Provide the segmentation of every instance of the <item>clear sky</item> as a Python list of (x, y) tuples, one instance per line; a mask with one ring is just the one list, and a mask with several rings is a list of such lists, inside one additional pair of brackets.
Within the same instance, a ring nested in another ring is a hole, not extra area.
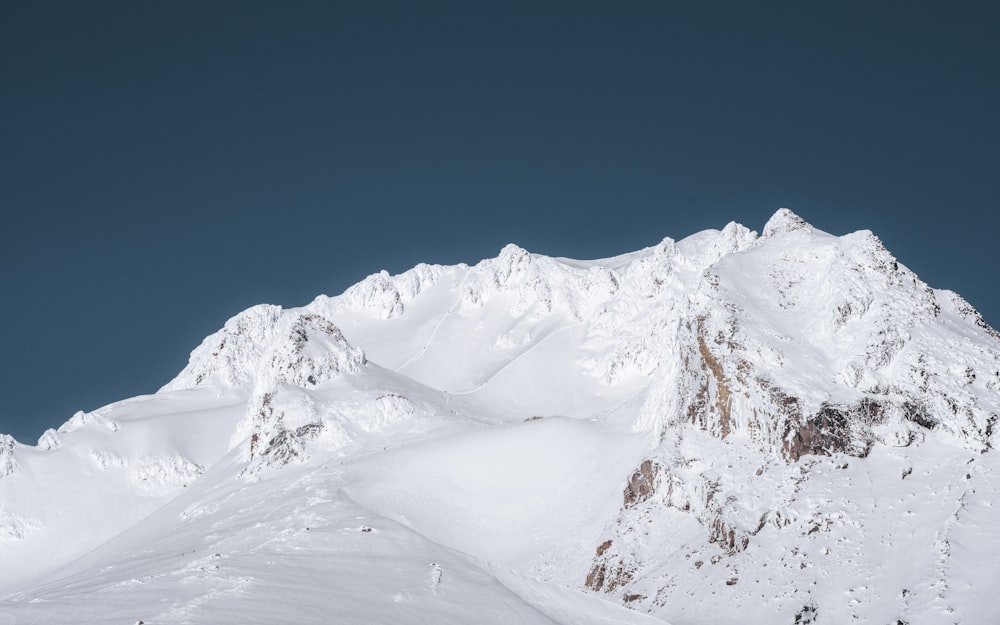
[(735, 221), (757, 230), (777, 207), (788, 206), (821, 229), (840, 234), (868, 227), (929, 284), (961, 292), (995, 325), (1000, 324), (1000, 301), (995, 288), (1000, 196), (1000, 13), (995, 2), (453, 2), (49, 2), (25, 0), (0, 2), (0, 333), (0, 430), (29, 443), (79, 410), (154, 391), (182, 368), (191, 349), (229, 317), (256, 302), (303, 305), (319, 293), (336, 294), (373, 271), (402, 271), (419, 262), (476, 262), (511, 241), (539, 253), (582, 258), (610, 256)]

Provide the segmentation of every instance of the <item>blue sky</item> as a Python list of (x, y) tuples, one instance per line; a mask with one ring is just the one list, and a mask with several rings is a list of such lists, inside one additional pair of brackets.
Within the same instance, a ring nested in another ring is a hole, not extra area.
[(1000, 15), (992, 3), (677, 3), (655, 2), (408, 3), (106, 2), (8, 2), (0, 5), (0, 207), (0, 286), (5, 299), (0, 311), (0, 430), (29, 443), (79, 410), (154, 391), (184, 366), (189, 351), (230, 316), (257, 302), (302, 305), (320, 293), (335, 294), (375, 270), (401, 271), (419, 262), (476, 262), (511, 241), (540, 253), (583, 258), (605, 257), (736, 220), (758, 231), (774, 209), (787, 205), (818, 227), (838, 234), (868, 227), (931, 286), (959, 291), (996, 326), (1000, 320), (994, 277), (999, 189)]

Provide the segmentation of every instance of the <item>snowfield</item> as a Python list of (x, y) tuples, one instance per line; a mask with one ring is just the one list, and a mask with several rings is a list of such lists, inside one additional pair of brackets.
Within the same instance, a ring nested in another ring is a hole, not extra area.
[(192, 352), (189, 365), (158, 392), (76, 415), (29, 447), (0, 435), (0, 623), (551, 623), (572, 624), (865, 623), (994, 625), (1000, 621), (997, 513), (1000, 485), (996, 424), (1000, 409), (1000, 337), (960, 296), (925, 285), (867, 231), (832, 237), (781, 208), (758, 234), (736, 223), (609, 259), (583, 261), (535, 255), (513, 245), (474, 266), (419, 266), (398, 276), (376, 273), (341, 294), (291, 309), (262, 304), (236, 315)]

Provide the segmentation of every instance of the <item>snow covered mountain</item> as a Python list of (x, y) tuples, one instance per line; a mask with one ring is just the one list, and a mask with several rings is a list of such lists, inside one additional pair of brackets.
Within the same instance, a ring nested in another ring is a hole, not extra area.
[(79, 414), (29, 447), (0, 437), (0, 622), (93, 623), (788, 623), (997, 624), (1000, 606), (989, 594), (1000, 581), (1000, 535), (993, 507), (1000, 499), (996, 423), (1000, 408), (1000, 336), (957, 294), (930, 288), (892, 256), (868, 230), (832, 237), (781, 208), (758, 234), (736, 223), (610, 259), (581, 261), (535, 255), (513, 245), (474, 266), (419, 266), (400, 275), (374, 274), (336, 297), (321, 296), (303, 308), (255, 307), (236, 315), (192, 352), (189, 366), (158, 392)]

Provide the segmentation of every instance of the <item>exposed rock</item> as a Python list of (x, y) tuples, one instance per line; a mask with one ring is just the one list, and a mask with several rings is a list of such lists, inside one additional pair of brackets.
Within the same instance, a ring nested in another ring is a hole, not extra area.
[(744, 550), (749, 545), (750, 537), (746, 533), (739, 532), (728, 524), (720, 516), (711, 524), (708, 542), (717, 544), (725, 550), (727, 554), (732, 555)]
[(293, 318), (284, 337), (275, 342), (263, 360), (264, 366), (257, 376), (265, 380), (280, 381), (302, 387), (315, 386), (333, 379), (343, 373), (354, 373), (366, 362), (363, 352), (348, 343), (339, 329), (327, 319), (316, 314), (302, 314)]
[(810, 625), (816, 622), (818, 615), (818, 609), (815, 604), (807, 604), (795, 614), (794, 625)]
[(602, 591), (606, 593), (611, 593), (617, 589), (626, 586), (632, 579), (636, 569), (621, 560), (616, 561), (600, 561), (594, 564), (585, 581), (585, 586), (595, 591)]
[(338, 327), (321, 314), (300, 309), (284, 311), (278, 306), (261, 305), (251, 308), (229, 320), (223, 329), (208, 337), (192, 352), (188, 366), (173, 380), (160, 390), (167, 391), (196, 387), (211, 380), (229, 387), (253, 386), (258, 387), (277, 381), (283, 381), (300, 386), (315, 386), (342, 374), (355, 372), (367, 362), (364, 353), (347, 342)]
[(253, 372), (262, 352), (274, 339), (278, 324), (282, 316), (282, 307), (272, 305), (259, 305), (250, 308), (229, 319), (222, 329), (209, 336), (191, 353), (189, 364), (170, 382), (160, 389), (161, 392), (195, 387), (215, 377), (221, 382), (230, 386), (239, 386), (252, 381)]
[[(786, 423), (787, 432), (785, 439), (784, 453), (790, 461), (796, 461), (804, 455), (831, 455), (835, 453), (845, 453), (849, 450), (851, 441), (850, 432), (850, 423), (845, 413), (836, 407), (824, 405), (819, 412), (801, 423)], [(851, 454), (862, 456), (867, 455), (867, 449), (862, 453)]]
[(956, 293), (950, 292), (946, 293), (950, 295), (955, 311), (965, 319), (973, 323), (992, 337), (996, 339), (1000, 340), (1000, 333), (988, 324), (979, 312), (966, 300)]
[(762, 231), (762, 236), (766, 238), (811, 227), (806, 221), (787, 208), (779, 208), (769, 219), (766, 223)]
[(624, 492), (624, 507), (627, 508), (634, 506), (646, 500), (655, 492), (657, 484), (658, 465), (647, 459), (640, 466), (630, 477)]
[(253, 473), (258, 473), (263, 467), (274, 468), (283, 466), (293, 461), (301, 461), (305, 459), (306, 443), (317, 438), (322, 431), (323, 423), (311, 423), (296, 428), (292, 430), (279, 426), (275, 434), (263, 443), (256, 433), (252, 436), (251, 451), (251, 463), (248, 469)]
[(612, 540), (608, 539), (600, 545), (598, 547), (596, 551), (596, 556), (602, 556), (612, 545)]
[(907, 401), (902, 403), (902, 414), (903, 418), (927, 429), (932, 429), (938, 424), (938, 420), (929, 414), (926, 407), (915, 402)]
[[(688, 407), (688, 414), (693, 423), (698, 423), (707, 430), (710, 426), (710, 421), (717, 423), (720, 437), (725, 438), (731, 431), (732, 392), (730, 388), (731, 383), (726, 375), (720, 362), (712, 353), (706, 343), (701, 330), (697, 336), (698, 349), (703, 365), (702, 369), (705, 373), (704, 380), (700, 387), (694, 400)], [(709, 418), (714, 415), (714, 419)]]

